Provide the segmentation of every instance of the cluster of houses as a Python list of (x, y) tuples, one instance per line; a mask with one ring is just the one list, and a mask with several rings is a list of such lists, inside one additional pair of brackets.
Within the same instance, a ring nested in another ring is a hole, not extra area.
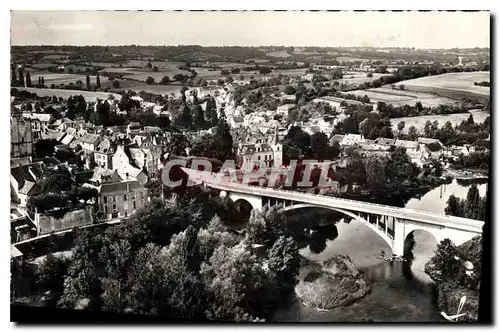
[(420, 167), (432, 160), (440, 160), (445, 157), (457, 159), (461, 155), (467, 156), (471, 153), (475, 152), (475, 147), (471, 145), (455, 146), (444, 146), (439, 139), (420, 137), (415, 141), (383, 138), (378, 138), (374, 140), (365, 138), (360, 134), (347, 134), (345, 135), (334, 135), (330, 140), (330, 144), (338, 143), (341, 147), (346, 148), (350, 147), (358, 149), (363, 157), (375, 154), (382, 155), (389, 155), (391, 147), (400, 147), (405, 149), (407, 154), (411, 161)]
[[(48, 170), (66, 168), (73, 174), (86, 174), (83, 186), (97, 190), (98, 195), (95, 207), (104, 219), (112, 220), (130, 217), (149, 201), (147, 185), (150, 180), (158, 178), (158, 173), (168, 155), (168, 145), (172, 136), (159, 128), (133, 123), (123, 126), (101, 127), (84, 121), (65, 118), (54, 120), (50, 114), (31, 112), (18, 112), (11, 117), (11, 200), (13, 209), (24, 211), (30, 197), (40, 194), (40, 182)], [(201, 99), (207, 96), (214, 97), (218, 111), (224, 110), (232, 134), (239, 167), (244, 170), (253, 170), (257, 167), (278, 168), (283, 165), (283, 147), (281, 143), (289, 128), (285, 124), (290, 110), (296, 106), (292, 103), (281, 105), (275, 110), (259, 109), (248, 112), (245, 105), (235, 106), (232, 93), (237, 83), (223, 85), (192, 88), (186, 92), (186, 97), (191, 100), (196, 96)], [(305, 123), (292, 123), (312, 135), (320, 131), (331, 137), (330, 144), (336, 142), (343, 148), (353, 147), (360, 150), (362, 155), (379, 154), (388, 154), (391, 147), (404, 147), (411, 160), (420, 166), (433, 159), (439, 159), (445, 156), (456, 157), (474, 152), (473, 146), (444, 147), (439, 140), (420, 138), (416, 141), (380, 138), (373, 140), (366, 139), (360, 134), (332, 135), (335, 125), (345, 118), (343, 103), (361, 104), (361, 102), (333, 97), (322, 97), (312, 101), (327, 103), (336, 111), (336, 116), (328, 122), (324, 117), (313, 118)], [(33, 221), (27, 213), (16, 212), (11, 214), (14, 242), (33, 233), (38, 235), (52, 232), (67, 225), (77, 225), (83, 223), (92, 223), (93, 214), (85, 208), (78, 212), (73, 211), (59, 221), (36, 213)], [(33, 159), (36, 142), (41, 139), (51, 139), (56, 141), (55, 152), (66, 152), (77, 155), (84, 167), (66, 162), (62, 163), (54, 157), (46, 157), (40, 160)], [(146, 102), (138, 96), (134, 96), (144, 110), (152, 110), (157, 114), (171, 115), (164, 112), (160, 106)], [(189, 140), (202, 139), (205, 134), (214, 134), (215, 128), (185, 133)], [(120, 112), (115, 101), (107, 100), (113, 111)]]

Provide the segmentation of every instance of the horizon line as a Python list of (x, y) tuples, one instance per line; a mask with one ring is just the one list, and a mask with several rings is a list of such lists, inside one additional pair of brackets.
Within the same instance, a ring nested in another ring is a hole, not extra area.
[(186, 47), (190, 46), (207, 47), (234, 47), (255, 48), (278, 47), (282, 47), (287, 48), (291, 47), (298, 48), (349, 48), (372, 49), (404, 49), (427, 50), (452, 50), (457, 49), (461, 50), (468, 49), (486, 49), (490, 50), (490, 46), (476, 46), (464, 47), (442, 48), (433, 48), (431, 47), (421, 48), (406, 46), (407, 47), (387, 46), (369, 46), (371, 47), (363, 46), (331, 46), (309, 45), (211, 45), (189, 44), (159, 44), (155, 45), (151, 44), (119, 44), (115, 45), (105, 44), (47, 44), (11, 44), (10, 47)]

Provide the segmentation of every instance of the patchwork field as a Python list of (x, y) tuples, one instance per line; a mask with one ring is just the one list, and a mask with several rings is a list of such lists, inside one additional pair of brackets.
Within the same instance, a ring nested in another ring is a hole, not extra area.
[(109, 95), (113, 95), (117, 101), (121, 99), (121, 95), (115, 93), (101, 92), (97, 92), (77, 90), (52, 89), (26, 88), (18, 87), (17, 90), (23, 91), (27, 91), (32, 93), (36, 93), (39, 96), (52, 96), (61, 97), (66, 99), (71, 96), (81, 95), (88, 101), (95, 101), (96, 98), (103, 99), (108, 99)]
[(401, 121), (405, 121), (405, 127), (403, 130), (404, 134), (408, 133), (409, 126), (415, 126), (419, 131), (423, 131), (427, 120), (432, 122), (436, 120), (438, 121), (440, 127), (444, 126), (447, 121), (451, 122), (453, 126), (460, 124), (463, 121), (468, 119), (469, 114), (473, 114), (474, 120), (477, 123), (482, 123), (490, 114), (486, 112), (478, 110), (472, 110), (467, 113), (463, 113), (443, 115), (433, 115), (413, 117), (409, 117), (397, 118), (391, 119), (392, 130), (397, 130), (397, 126)]

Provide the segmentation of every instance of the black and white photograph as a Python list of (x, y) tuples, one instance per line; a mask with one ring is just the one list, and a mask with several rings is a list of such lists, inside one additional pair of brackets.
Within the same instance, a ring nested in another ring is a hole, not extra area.
[(34, 321), (69, 322), (73, 320), (146, 321), (197, 323), (417, 323), (453, 324), (485, 322), (483, 312), (491, 310), (492, 202), (490, 87), (492, 13), (486, 11), (329, 11), (10, 10), (10, 78), (6, 71), (10, 93), (10, 305), (12, 322)]

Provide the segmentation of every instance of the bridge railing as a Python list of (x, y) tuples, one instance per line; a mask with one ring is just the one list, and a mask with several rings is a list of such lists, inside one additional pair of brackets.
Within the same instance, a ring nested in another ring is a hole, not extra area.
[[(251, 191), (262, 191), (265, 195), (265, 192), (280, 192), (292, 197), (294, 196), (298, 198), (303, 197), (309, 197), (317, 199), (322, 199), (339, 201), (361, 206), (366, 205), (377, 207), (391, 212), (398, 213), (398, 217), (403, 218), (407, 217), (411, 218), (416, 216), (416, 215), (425, 217), (445, 219), (455, 223), (470, 226), (471, 221), (479, 223), (484, 223), (483, 221), (463, 218), (425, 211), (406, 208), (402, 208), (390, 206), (374, 203), (354, 200), (330, 196), (292, 191), (288, 190), (263, 187), (256, 187), (234, 183), (216, 184), (211, 183), (211, 185), (216, 186), (230, 188), (239, 188)], [(291, 198), (280, 198), (283, 199), (293, 199)]]

